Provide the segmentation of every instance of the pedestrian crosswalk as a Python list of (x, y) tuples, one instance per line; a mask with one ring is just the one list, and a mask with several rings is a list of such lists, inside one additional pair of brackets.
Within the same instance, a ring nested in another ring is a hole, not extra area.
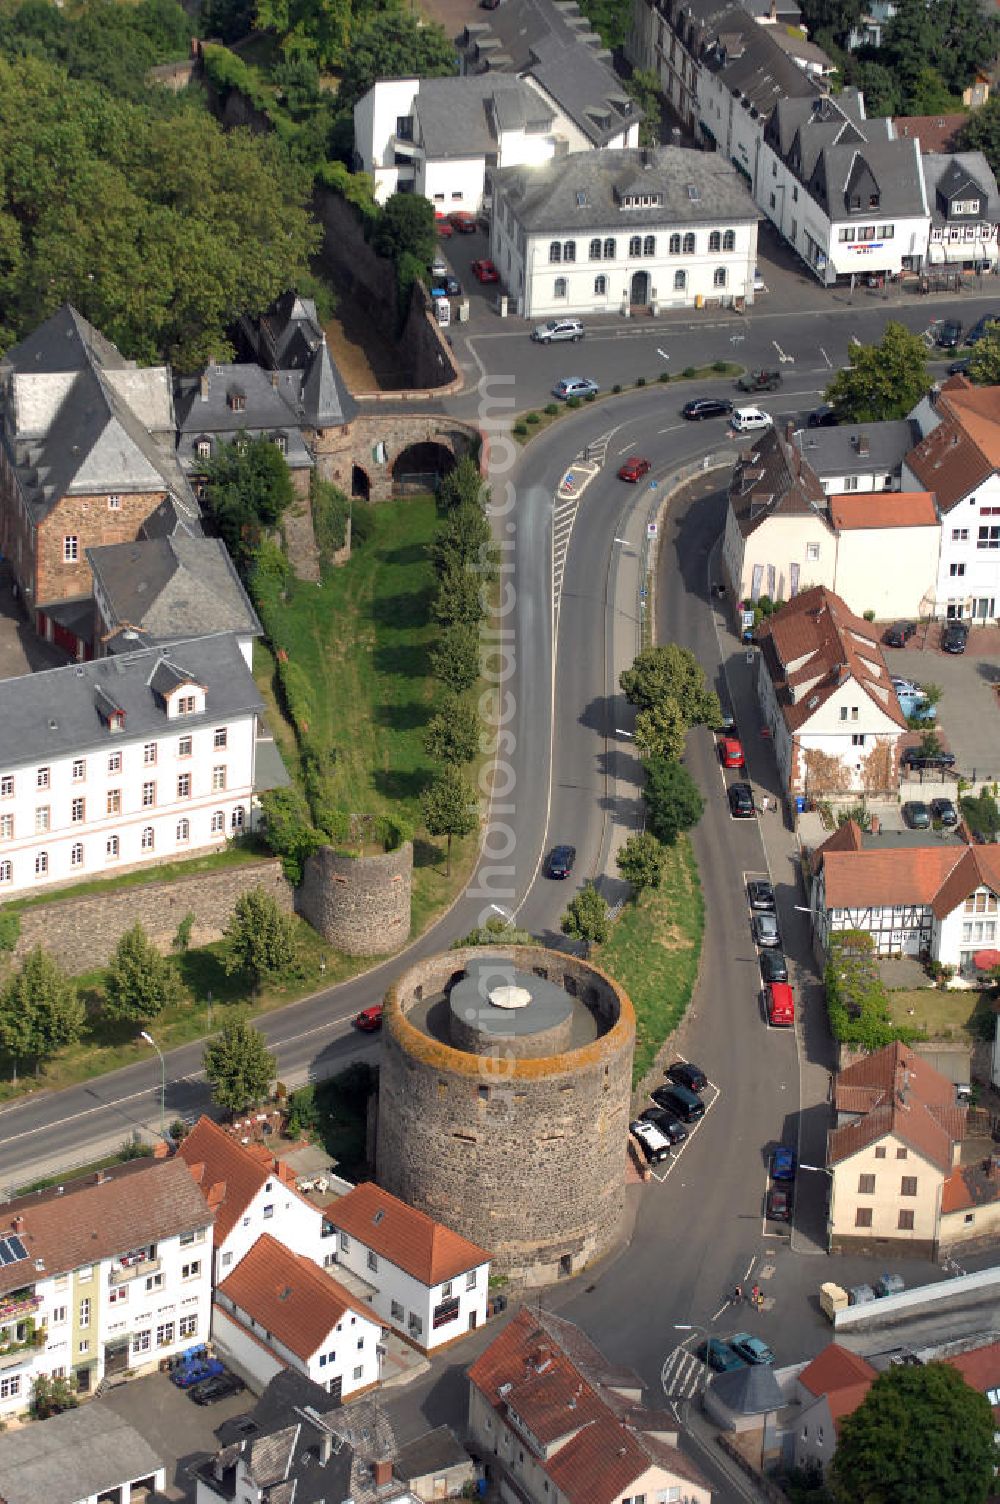
[(668, 1400), (691, 1398), (698, 1392), (704, 1381), (704, 1363), (685, 1347), (679, 1346), (673, 1350), (664, 1363), (661, 1373), (661, 1383), (664, 1394)]

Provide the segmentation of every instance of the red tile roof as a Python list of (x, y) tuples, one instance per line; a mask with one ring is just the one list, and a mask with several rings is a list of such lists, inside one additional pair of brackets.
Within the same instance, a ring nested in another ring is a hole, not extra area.
[(870, 1054), (837, 1074), (834, 1084), (834, 1109), (839, 1113), (861, 1113), (857, 1120), (829, 1131), (827, 1163), (835, 1166), (887, 1136), (894, 1136), (947, 1175), (952, 1169), (954, 1145), (965, 1135), (966, 1108), (955, 1105), (954, 1084), (899, 1041)]
[(936, 527), (939, 521), (932, 493), (926, 491), (912, 492), (900, 492), (834, 494), (829, 497), (830, 512), (837, 530), (850, 530), (918, 527)]
[[(571, 1324), (525, 1306), (469, 1369), (469, 1380), (502, 1418), (515, 1417), (551, 1451), (549, 1457), (536, 1457), (537, 1464), (571, 1504), (612, 1504), (654, 1464), (707, 1490), (707, 1484), (687, 1457), (658, 1437), (646, 1436), (633, 1405), (626, 1405), (600, 1382), (591, 1363), (573, 1362), (562, 1340)], [(601, 1359), (585, 1340), (576, 1346)]]
[(221, 1245), (268, 1179), (277, 1179), (297, 1196), (294, 1173), (261, 1144), (242, 1145), (204, 1114), (182, 1142), (177, 1152), (178, 1157), (185, 1162), (208, 1203), (215, 1212), (214, 1243)]
[[(991, 1343), (942, 1359), (960, 1373), (970, 1387), (988, 1397), (990, 1391), (1000, 1390), (1000, 1343)], [(993, 1405), (994, 1415), (1000, 1415), (1000, 1407)]]
[(799, 1382), (814, 1396), (825, 1395), (836, 1427), (862, 1403), (877, 1375), (877, 1370), (862, 1357), (833, 1342), (828, 1345), (798, 1376)]
[(965, 847), (939, 845), (932, 847), (906, 847), (857, 850), (830, 850), (824, 847), (822, 853), (822, 866), (825, 876), (826, 905), (828, 909), (847, 909), (912, 904), (930, 906), (964, 853)]
[(305, 1362), (326, 1345), (329, 1335), (349, 1312), (378, 1326), (373, 1310), (356, 1301), (347, 1290), (309, 1258), (292, 1253), (268, 1234), (262, 1235), (217, 1290), (255, 1320), (256, 1324)]
[(942, 1214), (971, 1210), (979, 1206), (990, 1205), (1000, 1200), (1000, 1167), (991, 1159), (957, 1167), (945, 1181), (942, 1191)]
[(922, 154), (946, 154), (955, 150), (957, 133), (967, 122), (969, 117), (964, 114), (945, 114), (947, 115), (898, 117), (892, 120), (897, 139), (908, 138), (918, 138)]
[(1000, 387), (974, 387), (964, 376), (955, 376), (943, 384), (936, 405), (941, 422), (908, 453), (906, 464), (924, 487), (935, 492), (940, 510), (947, 512), (991, 475), (1000, 465)]
[(485, 1250), (370, 1182), (357, 1186), (345, 1195), (331, 1202), (323, 1211), (327, 1220), (428, 1287), (433, 1287), (490, 1261), (491, 1255)]

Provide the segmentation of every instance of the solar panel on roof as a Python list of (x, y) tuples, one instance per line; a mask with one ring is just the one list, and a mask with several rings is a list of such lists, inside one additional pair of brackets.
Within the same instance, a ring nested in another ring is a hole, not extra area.
[(13, 1235), (6, 1239), (9, 1248), (13, 1251), (14, 1259), (18, 1261), (29, 1258), (28, 1251), (19, 1236)]
[(6, 1239), (0, 1239), (0, 1263), (5, 1266), (16, 1261), (14, 1256), (10, 1250)]

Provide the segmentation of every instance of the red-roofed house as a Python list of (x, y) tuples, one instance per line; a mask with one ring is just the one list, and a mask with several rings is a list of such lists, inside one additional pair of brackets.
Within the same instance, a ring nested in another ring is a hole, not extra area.
[(794, 1457), (796, 1467), (805, 1468), (817, 1464), (825, 1471), (836, 1448), (841, 1422), (856, 1410), (865, 1398), (878, 1372), (860, 1356), (834, 1342), (830, 1344), (796, 1376), (795, 1386), (802, 1409), (796, 1420)]
[(960, 1373), (968, 1385), (985, 1396), (993, 1409), (995, 1419), (1000, 1430), (1000, 1343), (990, 1343), (941, 1359)]
[(898, 741), (908, 728), (894, 690), (875, 626), (851, 613), (840, 598), (821, 585), (795, 597), (762, 624), (757, 633), (761, 648), (757, 687), (764, 720), (770, 729), (783, 787), (790, 794), (826, 795), (853, 792), (883, 793), (898, 790)]
[(372, 1183), (363, 1183), (325, 1207), (327, 1223), (335, 1232), (336, 1262), (370, 1287), (369, 1303), (380, 1318), (425, 1352), (435, 1350), (483, 1324), (486, 1320), (490, 1253)]
[(179, 1145), (178, 1155), (186, 1164), (215, 1215), (214, 1232), (215, 1256), (214, 1285), (221, 1283), (265, 1232), (276, 1234), (285, 1247), (322, 1265), (333, 1262), (334, 1245), (332, 1229), (320, 1210), (297, 1191), (294, 1174), (262, 1144), (242, 1144), (205, 1115)]
[(882, 1250), (889, 1248), (935, 1257), (939, 1243), (943, 1189), (957, 1163), (968, 1110), (957, 1102), (954, 1084), (902, 1043), (897, 1042), (867, 1056), (837, 1074), (834, 1084), (835, 1127), (829, 1131), (826, 1163), (830, 1173), (829, 1235), (831, 1250)]
[(381, 1325), (357, 1299), (313, 1261), (293, 1253), (268, 1234), (261, 1237), (217, 1289), (213, 1317), (213, 1334), (225, 1351), (264, 1386), (283, 1368), (293, 1368), (322, 1386), (336, 1399), (349, 1397), (378, 1383)]
[(551, 1313), (524, 1307), (469, 1369), (469, 1431), (476, 1451), (483, 1457), (487, 1478), (498, 1487), (505, 1504), (636, 1504), (642, 1499), (710, 1504), (711, 1490), (691, 1461), (677, 1449), (673, 1417), (645, 1409), (638, 1403), (643, 1385), (634, 1373), (616, 1370), (576, 1327)]

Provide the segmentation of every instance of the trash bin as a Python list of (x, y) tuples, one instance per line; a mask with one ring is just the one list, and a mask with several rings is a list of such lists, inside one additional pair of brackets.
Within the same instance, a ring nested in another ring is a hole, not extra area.
[(795, 799), (795, 807), (796, 813), (804, 813), (807, 809), (807, 797), (803, 795), (798, 795)]
[(899, 1293), (906, 1287), (903, 1277), (898, 1274), (883, 1273), (876, 1283), (875, 1288), (876, 1295), (881, 1298)]
[(701, 309), (704, 307), (704, 296), (698, 293), (695, 298), (695, 309)]
[(863, 1284), (849, 1289), (849, 1302), (851, 1306), (862, 1305), (874, 1302), (876, 1298), (875, 1292), (871, 1285)]

